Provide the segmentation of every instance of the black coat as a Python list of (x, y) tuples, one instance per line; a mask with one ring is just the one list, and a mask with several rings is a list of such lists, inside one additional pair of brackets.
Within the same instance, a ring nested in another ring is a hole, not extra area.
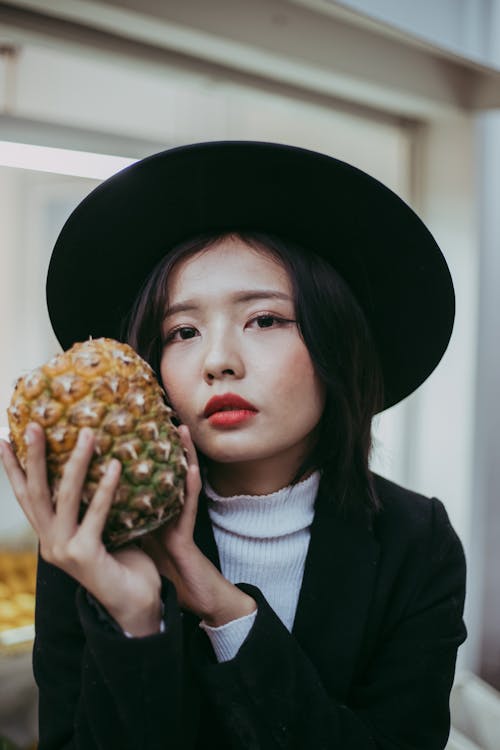
[[(172, 583), (162, 578), (162, 596), (165, 604), (166, 632), (130, 640), (99, 616), (76, 581), (39, 558), (34, 673), (40, 692), (40, 750), (71, 748), (82, 750), (184, 750), (199, 749), (292, 750), (437, 750), (445, 747), (449, 731), (449, 695), (453, 680), (457, 648), (467, 637), (462, 618), (465, 588), (465, 562), (462, 546), (440, 501), (423, 497), (376, 476), (376, 486), (384, 508), (373, 520), (339, 516), (324, 487), (320, 485), (301, 591), (292, 633), (283, 625), (258, 588), (243, 582), (236, 585), (256, 599), (258, 610), (255, 624), (233, 660), (218, 664), (207, 636), (198, 625), (198, 617), (179, 609)], [(221, 569), (206, 504), (202, 494), (194, 538), (203, 551)]]

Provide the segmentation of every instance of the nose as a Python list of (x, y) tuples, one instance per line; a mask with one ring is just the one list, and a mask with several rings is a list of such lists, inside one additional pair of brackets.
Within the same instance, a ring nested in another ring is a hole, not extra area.
[(204, 356), (203, 369), (204, 378), (207, 383), (211, 383), (215, 380), (227, 378), (230, 379), (238, 379), (244, 376), (244, 364), (237, 337), (233, 335), (225, 327), (213, 332), (206, 338), (206, 348)]

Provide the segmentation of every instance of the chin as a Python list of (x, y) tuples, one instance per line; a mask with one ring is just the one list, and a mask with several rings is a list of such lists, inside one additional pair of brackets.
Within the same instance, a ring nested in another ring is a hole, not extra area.
[(196, 445), (203, 455), (210, 461), (221, 463), (237, 463), (265, 459), (272, 453), (264, 451), (262, 446), (248, 445), (248, 441), (243, 440), (235, 441), (226, 441), (226, 445), (219, 444), (215, 445), (211, 440), (210, 443), (203, 441)]
[(248, 451), (240, 450), (232, 450), (228, 449), (226, 450), (214, 450), (202, 451), (203, 453), (210, 461), (218, 463), (239, 463), (258, 460), (261, 460), (266, 457), (257, 452), (253, 453)]

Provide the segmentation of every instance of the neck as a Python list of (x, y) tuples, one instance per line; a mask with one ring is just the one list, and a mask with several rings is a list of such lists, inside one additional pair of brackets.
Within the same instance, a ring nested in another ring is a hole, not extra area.
[[(296, 461), (292, 467), (288, 458), (287, 462), (274, 458), (273, 459), (236, 463), (220, 463), (208, 462), (207, 467), (207, 477), (210, 484), (217, 494), (224, 497), (229, 497), (237, 495), (266, 495), (276, 492), (292, 483), (301, 463)], [(312, 474), (313, 468), (303, 474), (297, 481), (302, 481)]]

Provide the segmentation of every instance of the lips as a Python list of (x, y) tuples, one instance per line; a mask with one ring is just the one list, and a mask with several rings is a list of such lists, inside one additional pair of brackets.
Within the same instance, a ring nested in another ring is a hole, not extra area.
[(242, 410), (256, 412), (258, 411), (252, 404), (235, 394), (228, 393), (220, 396), (213, 396), (207, 403), (204, 410), (204, 417), (208, 418), (213, 414), (217, 412)]

